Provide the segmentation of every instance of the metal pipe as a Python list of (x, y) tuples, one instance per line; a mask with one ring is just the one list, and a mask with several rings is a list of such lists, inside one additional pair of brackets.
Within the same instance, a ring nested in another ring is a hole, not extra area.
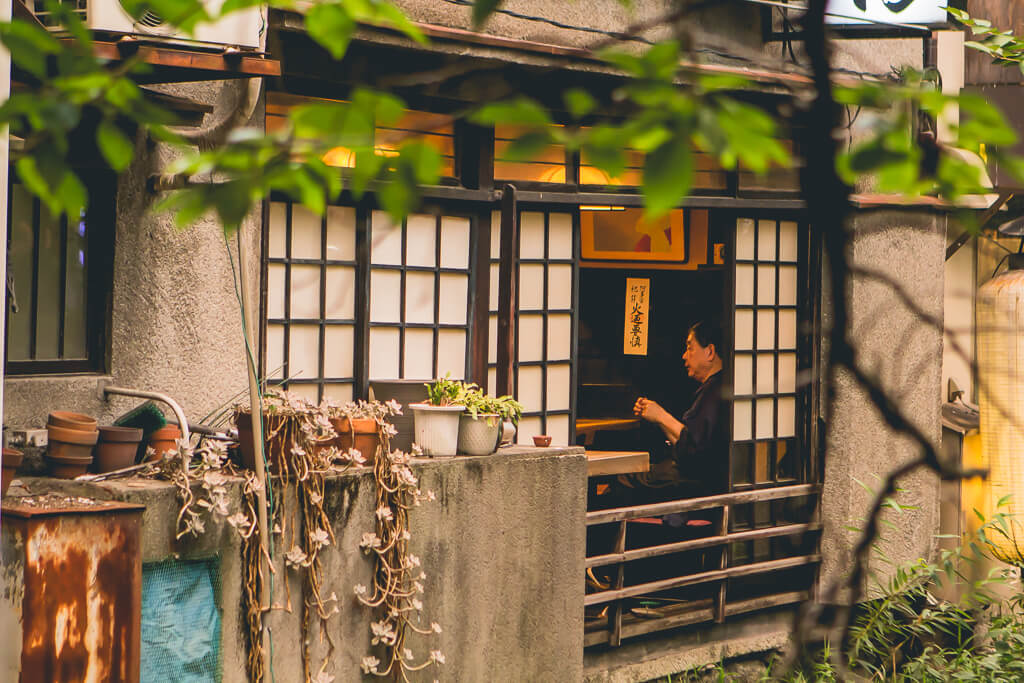
[(105, 399), (107, 394), (114, 394), (160, 401), (168, 405), (174, 413), (180, 427), (182, 434), (182, 438), (186, 444), (190, 441), (191, 435), (186, 417), (181, 407), (174, 399), (167, 395), (162, 393), (137, 390), (127, 388), (107, 385), (102, 387)]

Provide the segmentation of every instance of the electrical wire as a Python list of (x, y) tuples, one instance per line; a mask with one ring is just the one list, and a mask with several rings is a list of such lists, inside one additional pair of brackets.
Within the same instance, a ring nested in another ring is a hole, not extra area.
[[(635, 36), (626, 33), (564, 23), (557, 20), (535, 15), (531, 15), (501, 8), (496, 8), (493, 13), (501, 14), (522, 20), (548, 24), (557, 28), (595, 34), (618, 39), (644, 43), (652, 46), (654, 42), (641, 36)], [(442, 0), (450, 4), (461, 6), (472, 7), (475, 3), (471, 0)]]

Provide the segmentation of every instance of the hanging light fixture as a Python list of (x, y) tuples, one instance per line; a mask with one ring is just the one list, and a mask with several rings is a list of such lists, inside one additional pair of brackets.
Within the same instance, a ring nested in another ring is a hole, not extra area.
[[(986, 485), (985, 508), (982, 512), (988, 520), (996, 513), (1007, 514), (1006, 525), (997, 525), (987, 536), (992, 544), (991, 550), (1000, 560), (1017, 565), (1024, 565), (1024, 253), (1008, 254), (1009, 269), (985, 283), (978, 291), (976, 320), (982, 465), (989, 473)], [(1004, 236), (1021, 236), (1019, 221), (1012, 221), (999, 229)]]

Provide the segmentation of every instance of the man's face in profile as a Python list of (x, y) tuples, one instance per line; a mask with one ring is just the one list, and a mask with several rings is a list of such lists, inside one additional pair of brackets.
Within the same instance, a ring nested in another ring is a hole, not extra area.
[(682, 358), (687, 370), (689, 376), (702, 382), (706, 377), (711, 368), (712, 362), (714, 355), (714, 346), (710, 344), (708, 347), (702, 347), (697, 340), (691, 331), (687, 336), (685, 349)]

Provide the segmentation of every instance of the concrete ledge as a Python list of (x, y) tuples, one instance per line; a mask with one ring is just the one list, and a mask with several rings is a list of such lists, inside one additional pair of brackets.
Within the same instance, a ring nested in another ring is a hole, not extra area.
[[(423, 619), (440, 623), (444, 632), (432, 638), (411, 637), (409, 644), (421, 661), (429, 649), (440, 649), (448, 660), (442, 669), (427, 668), (411, 680), (506, 681), (578, 681), (582, 679), (584, 571), (587, 474), (583, 448), (508, 447), (489, 457), (418, 458), (412, 465), (423, 489), (435, 492), (437, 501), (423, 504), (409, 513), (413, 532), (410, 548), (426, 572)], [(9, 491), (13, 496), (54, 491), (100, 499), (124, 500), (144, 504), (142, 562), (217, 557), (221, 579), (223, 681), (245, 681), (239, 538), (225, 521), (207, 518), (206, 534), (196, 539), (173, 539), (178, 506), (175, 487), (167, 482), (137, 479), (95, 483), (25, 477)], [(370, 469), (356, 468), (326, 478), (324, 498), (336, 541), (323, 552), (323, 595), (338, 594), (340, 611), (327, 624), (330, 638), (339, 646), (332, 651), (318, 636), (309, 640), (315, 666), (327, 658), (327, 671), (339, 681), (360, 681), (359, 660), (371, 652), (369, 623), (375, 614), (354, 600), (353, 586), (372, 582), (372, 562), (358, 548), (363, 533), (373, 531), (376, 492)], [(284, 566), (283, 557), (290, 542), (288, 532), (277, 543), (272, 609), (265, 618), (274, 635), (273, 669), (277, 681), (301, 681), (303, 640), (300, 576)], [(233, 506), (240, 502), (240, 478), (231, 482)], [(308, 617), (309, 634), (319, 633), (319, 622)]]
[(786, 649), (790, 641), (793, 614), (785, 609), (733, 619), (722, 625), (696, 625), (683, 630), (625, 642), (623, 646), (613, 649), (590, 649), (585, 651), (583, 680), (587, 683), (636, 683), (658, 679), (726, 660), (769, 653)]

